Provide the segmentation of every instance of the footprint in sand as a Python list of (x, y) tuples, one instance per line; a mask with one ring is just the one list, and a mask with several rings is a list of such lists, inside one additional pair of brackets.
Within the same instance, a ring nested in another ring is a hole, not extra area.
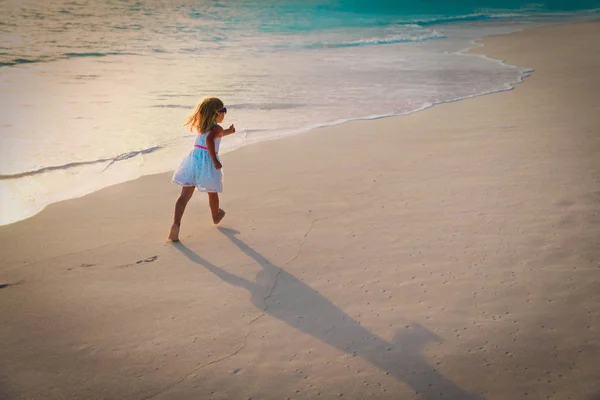
[(120, 268), (126, 268), (131, 266), (144, 264), (146, 263), (150, 263), (155, 261), (160, 257), (157, 255), (155, 255), (141, 260), (139, 260), (134, 263), (126, 264), (118, 266)]
[(142, 260), (139, 260), (135, 263), (138, 264), (147, 263), (155, 261), (157, 258), (158, 260), (158, 256), (155, 255)]
[(25, 280), (20, 280), (20, 281), (12, 283), (4, 283), (0, 284), (0, 289), (8, 288), (9, 287), (19, 285), (25, 282), (23, 281)]
[[(96, 266), (96, 264), (90, 264), (84, 263), (79, 266), (79, 267), (84, 268), (88, 268)], [(66, 271), (71, 271), (75, 268), (72, 267), (70, 267), (66, 269), (68, 270)]]

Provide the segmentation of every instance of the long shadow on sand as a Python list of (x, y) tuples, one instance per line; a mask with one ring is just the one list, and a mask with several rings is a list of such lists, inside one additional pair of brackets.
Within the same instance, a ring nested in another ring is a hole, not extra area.
[(422, 326), (415, 324), (397, 333), (392, 343), (373, 334), (319, 293), (289, 273), (273, 264), (238, 238), (235, 230), (220, 228), (218, 229), (242, 251), (263, 268), (258, 272), (254, 282), (227, 272), (204, 259), (181, 243), (174, 244), (176, 248), (192, 261), (204, 267), (229, 284), (246, 289), (250, 292), (252, 304), (261, 311), (286, 323), (290, 326), (346, 353), (360, 357), (412, 387), (424, 399), (441, 399), (480, 400), (481, 396), (467, 393), (450, 380), (443, 377), (420, 355), (421, 346), (428, 341), (439, 340), (437, 336)]

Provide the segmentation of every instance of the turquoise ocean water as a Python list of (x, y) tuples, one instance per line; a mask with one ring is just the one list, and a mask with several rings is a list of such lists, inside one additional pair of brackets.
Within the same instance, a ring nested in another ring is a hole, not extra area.
[(487, 35), (513, 32), (526, 27), (599, 17), (600, 0), (528, 2), (522, 1), (431, 1), (349, 0), (345, 1), (283, 0), (196, 1), (6, 0), (0, 3), (0, 90), (2, 100), (0, 118), (0, 225), (29, 217), (55, 201), (77, 197), (109, 185), (173, 169), (193, 144), (194, 136), (182, 128), (182, 120), (205, 94), (221, 96), (230, 110), (225, 123), (235, 122), (238, 134), (223, 141), (224, 153), (246, 145), (350, 120), (407, 114), (441, 103), (509, 89), (529, 72), (528, 66), (511, 66), (485, 57), (465, 55), (464, 50), (474, 45), (473, 41)]

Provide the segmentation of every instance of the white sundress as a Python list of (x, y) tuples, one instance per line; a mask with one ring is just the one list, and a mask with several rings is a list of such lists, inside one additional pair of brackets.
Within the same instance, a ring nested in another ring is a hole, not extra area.
[[(217, 170), (214, 166), (206, 145), (206, 140), (208, 132), (202, 134), (198, 134), (195, 141), (194, 147), (188, 155), (182, 161), (179, 167), (173, 174), (172, 182), (182, 186), (188, 187), (195, 186), (198, 191), (203, 192), (214, 192), (221, 193), (223, 189), (223, 175), (222, 170)], [(221, 137), (215, 139), (215, 151), (218, 153)]]

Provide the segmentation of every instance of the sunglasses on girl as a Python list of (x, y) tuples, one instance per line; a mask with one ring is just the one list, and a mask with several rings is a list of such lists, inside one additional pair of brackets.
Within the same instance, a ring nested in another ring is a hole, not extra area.
[(218, 109), (218, 113), (222, 113), (226, 114), (227, 112), (227, 108), (225, 107), (223, 108), (219, 110)]

